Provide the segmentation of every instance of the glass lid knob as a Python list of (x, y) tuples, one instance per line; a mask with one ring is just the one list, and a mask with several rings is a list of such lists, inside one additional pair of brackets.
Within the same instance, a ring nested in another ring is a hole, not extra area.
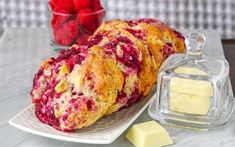
[(203, 47), (205, 43), (206, 39), (206, 38), (203, 34), (194, 32), (195, 33), (189, 33), (191, 34), (187, 35), (185, 42), (187, 47), (187, 52), (189, 55), (196, 56), (201, 56), (202, 54)]

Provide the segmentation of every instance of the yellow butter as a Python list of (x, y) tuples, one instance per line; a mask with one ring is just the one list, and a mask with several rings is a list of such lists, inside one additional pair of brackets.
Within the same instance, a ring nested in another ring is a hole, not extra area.
[(201, 70), (197, 68), (191, 67), (185, 67), (179, 66), (181, 67), (177, 67), (175, 70), (175, 73), (180, 73), (192, 75), (208, 75), (208, 73), (205, 73), (207, 72)]
[(131, 129), (128, 132), (126, 136), (127, 139), (132, 143), (138, 147), (159, 147), (173, 144), (173, 141), (164, 128), (160, 126), (157, 122), (153, 121), (149, 121), (142, 123), (133, 125)]
[[(170, 82), (170, 88), (169, 97), (170, 99), (169, 104), (170, 110), (179, 112), (183, 113), (204, 115), (208, 113), (210, 104), (209, 98), (214, 95), (213, 94), (213, 90), (212, 85), (210, 82), (202, 80), (195, 80), (183, 78), (175, 77), (177, 78), (172, 78)], [(181, 66), (175, 69), (175, 73), (180, 73), (192, 75), (207, 75), (209, 74), (197, 68), (191, 67), (183, 67)]]
[(209, 97), (204, 97), (195, 95), (181, 94), (176, 93), (172, 92), (170, 92), (170, 110), (171, 110), (184, 113), (193, 114), (199, 114), (203, 115), (208, 113), (209, 107)]
[(211, 83), (207, 81), (199, 80), (195, 80), (183, 78), (181, 78), (175, 77), (177, 78), (172, 78), (170, 84), (170, 91), (172, 92), (186, 94), (196, 95), (198, 96), (209, 97), (213, 95), (213, 89)]

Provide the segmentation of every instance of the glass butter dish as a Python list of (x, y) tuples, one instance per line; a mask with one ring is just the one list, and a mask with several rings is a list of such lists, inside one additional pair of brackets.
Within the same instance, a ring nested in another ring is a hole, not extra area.
[(186, 37), (187, 54), (175, 54), (170, 56), (162, 65), (159, 71), (157, 87), (157, 96), (149, 107), (149, 115), (153, 118), (164, 124), (175, 125), (187, 128), (207, 130), (224, 124), (227, 122), (234, 110), (234, 98), (229, 92), (229, 63), (224, 59), (208, 57), (203, 54), (203, 46), (206, 40), (205, 36), (199, 33), (191, 33)]

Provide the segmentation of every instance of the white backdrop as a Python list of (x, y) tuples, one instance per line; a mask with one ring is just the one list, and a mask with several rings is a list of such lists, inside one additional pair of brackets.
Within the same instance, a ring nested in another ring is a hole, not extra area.
[[(219, 32), (222, 38), (226, 39), (231, 38), (235, 38), (235, 0), (103, 0), (106, 4), (106, 19), (130, 19), (144, 17), (148, 17), (157, 18), (165, 22), (174, 27), (181, 29), (217, 29)], [(47, 4), (48, 0), (0, 0), (0, 28), (4, 29), (8, 27), (47, 27)]]

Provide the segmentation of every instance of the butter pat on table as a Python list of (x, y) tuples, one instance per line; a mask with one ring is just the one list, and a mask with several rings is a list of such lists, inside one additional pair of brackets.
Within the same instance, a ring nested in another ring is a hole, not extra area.
[(133, 125), (131, 129), (128, 132), (126, 136), (127, 139), (132, 143), (138, 147), (159, 147), (173, 144), (173, 141), (164, 128), (154, 121), (150, 121), (146, 122)]

